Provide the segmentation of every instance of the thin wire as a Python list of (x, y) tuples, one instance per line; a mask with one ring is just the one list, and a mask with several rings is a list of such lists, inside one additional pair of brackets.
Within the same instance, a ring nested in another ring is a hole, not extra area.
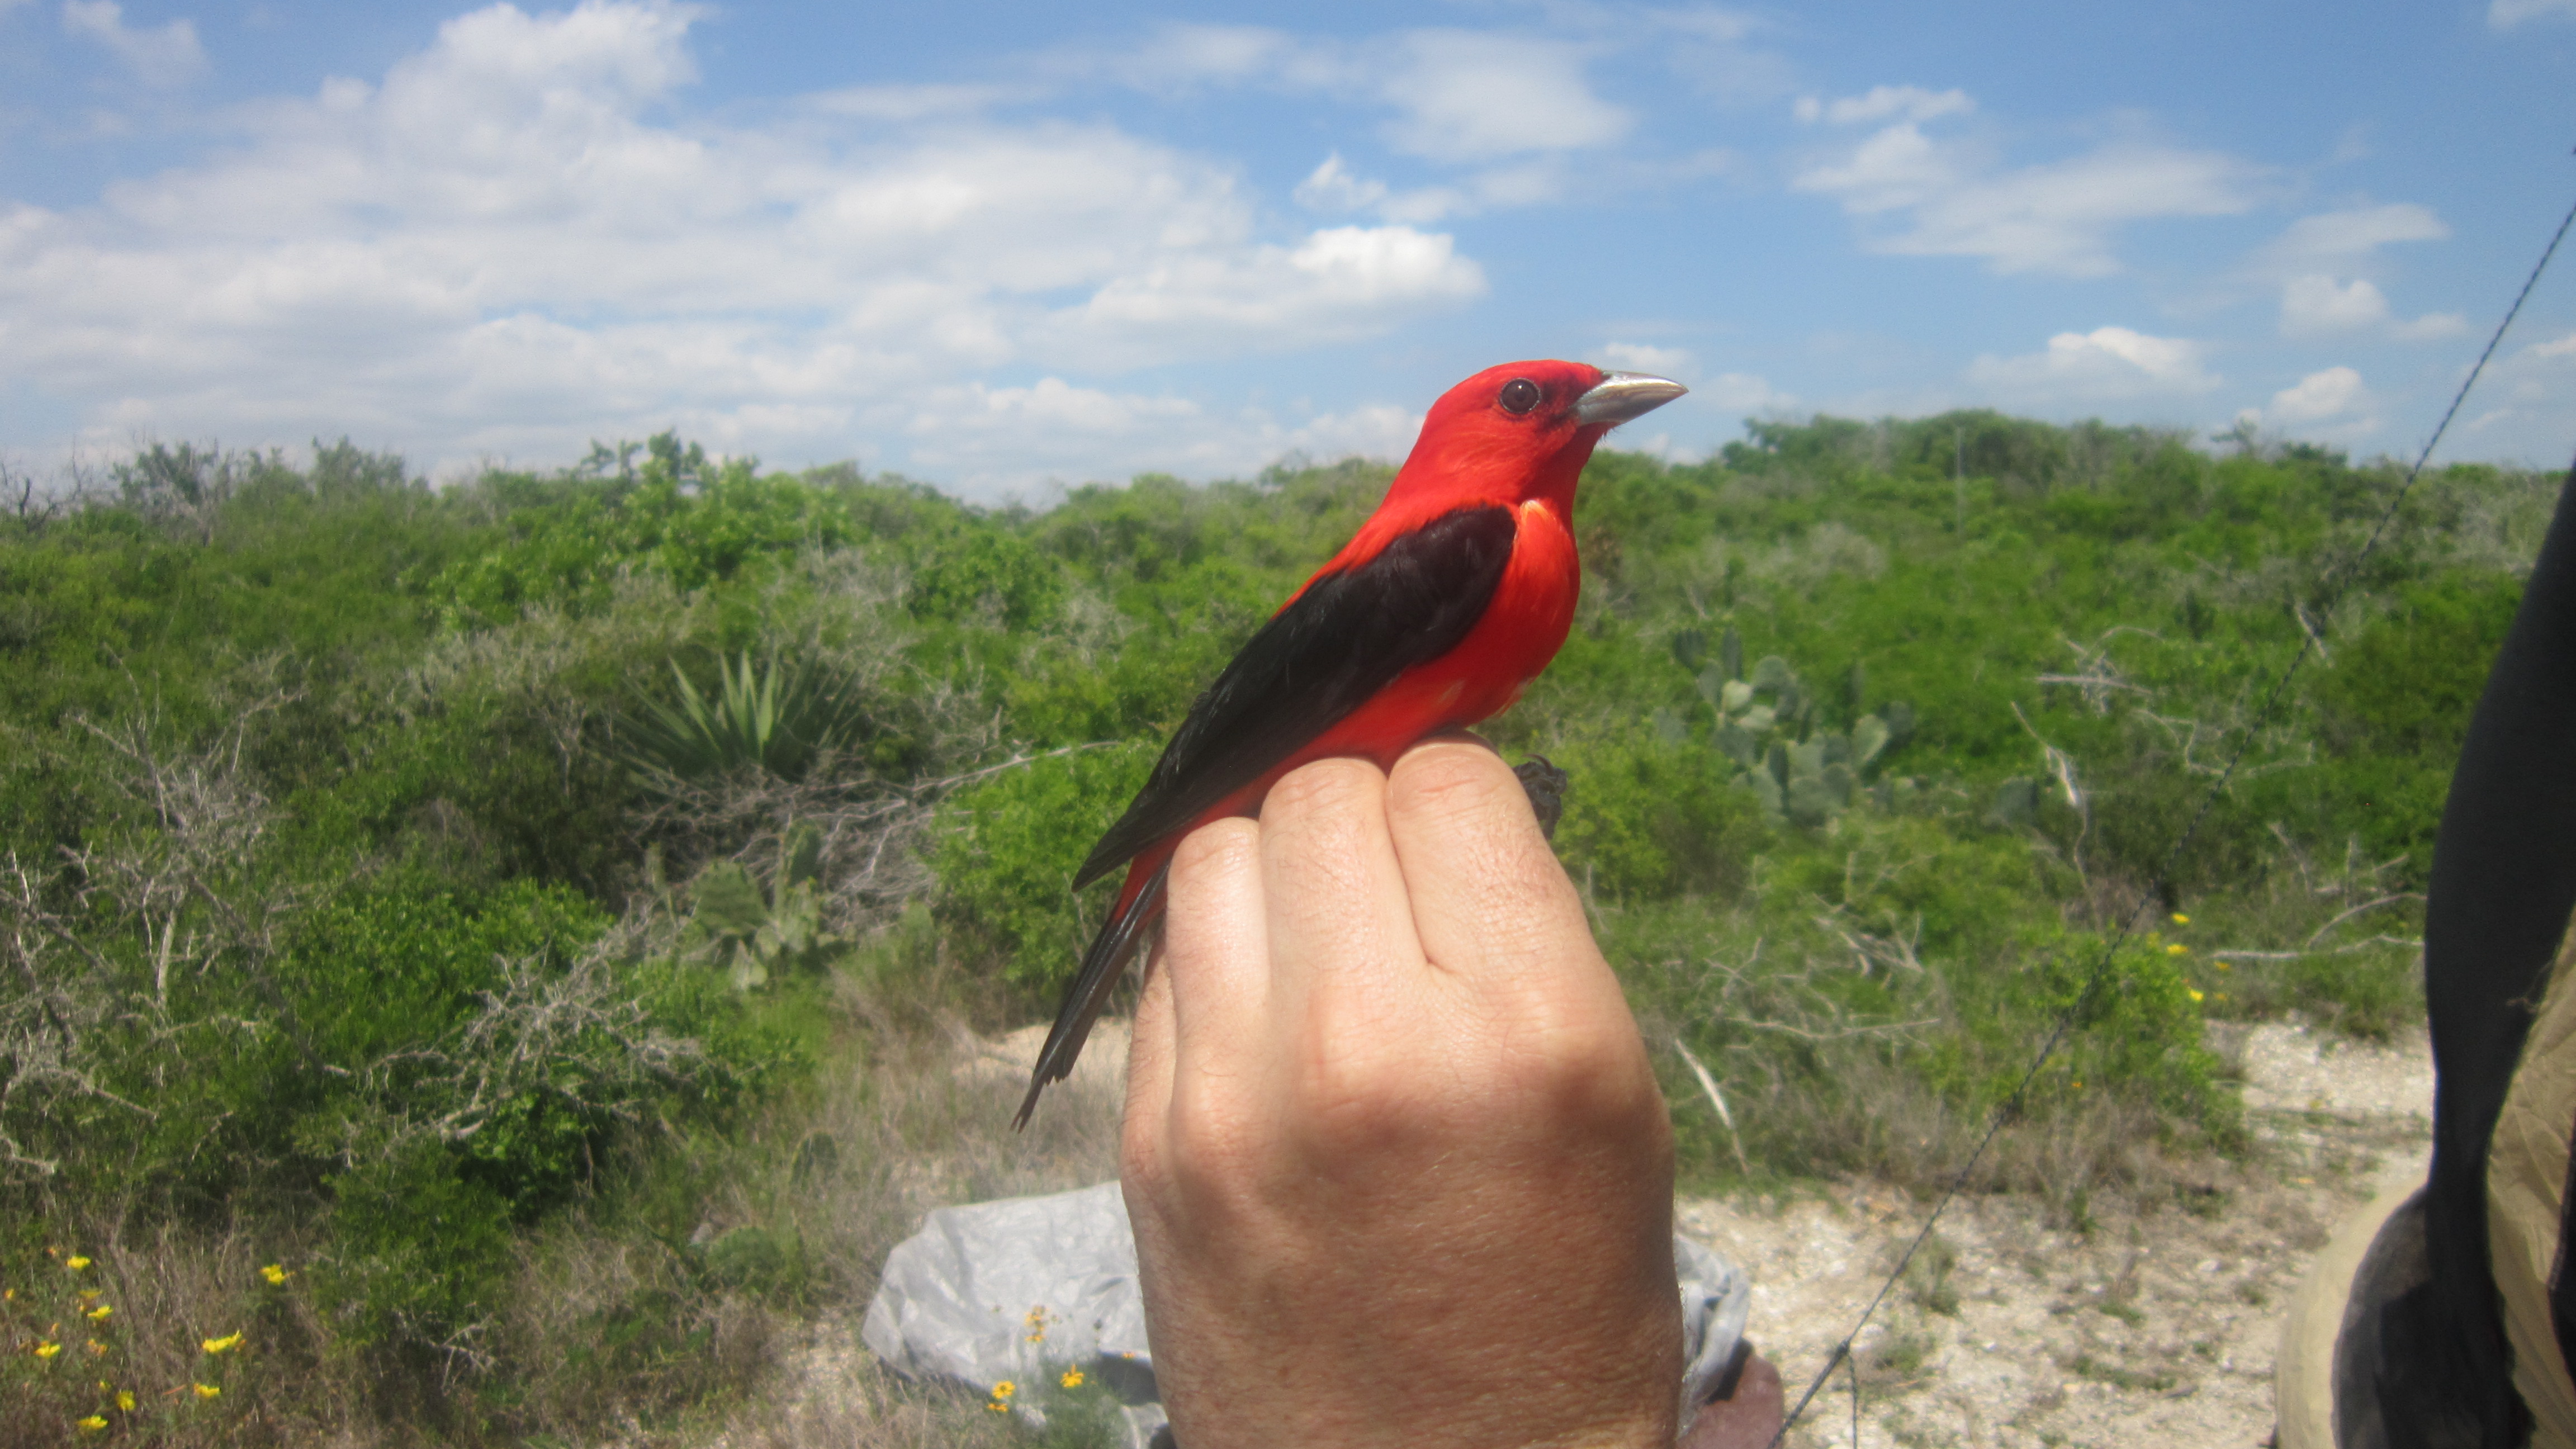
[[(1835, 1347), (1769, 1444), (1777, 1449), (1838, 1366), (1850, 1362), (1854, 1342), (1895, 1287), (1953, 1200), (1959, 1195), (2004, 1125), (2018, 1116), (2022, 1102), (2041, 1071), (2108, 982), (2113, 961), (2145, 915), (2148, 903), (2163, 896), (2177, 863), (2202, 826), (2291, 683), (2317, 647), (2317, 632), (2303, 628), (2299, 649), (2265, 695), (2262, 706), (2188, 824), (2165, 853), (2154, 877), (2158, 889), (2143, 895), (2103, 947), (2082, 991), (2063, 1013), (2013, 1092), (1995, 1108), (1977, 1145), (1936, 1202), (1888, 1276)], [(2381, 542), (2438, 445), (2576, 219), (2576, 204), (2571, 206), (2364, 543), (2327, 576), (2317, 594), (2317, 617), (2329, 617), (2361, 566)], [(1854, 1449), (1858, 1443), (1858, 1384), (1854, 1370)]]
[(1860, 1429), (1861, 1417), (1861, 1406), (1860, 1389), (1855, 1360), (1850, 1354), (1844, 1354), (1844, 1362), (1850, 1393), (1852, 1420), (1852, 1449), (1861, 1449)]

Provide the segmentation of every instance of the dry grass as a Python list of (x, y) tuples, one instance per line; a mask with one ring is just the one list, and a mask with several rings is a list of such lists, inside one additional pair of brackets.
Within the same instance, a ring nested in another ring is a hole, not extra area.
[[(680, 1244), (574, 1216), (533, 1245), (499, 1336), (534, 1351), (597, 1339), (599, 1324), (639, 1301), (686, 1302), (684, 1330), (661, 1341), (704, 1346), (623, 1367), (570, 1365), (531, 1377), (527, 1422), (562, 1433), (623, 1422), (629, 1442), (873, 1446), (1009, 1442), (979, 1398), (895, 1381), (856, 1341), (856, 1330), (888, 1252), (936, 1206), (1079, 1188), (1115, 1175), (1118, 1104), (1113, 1088), (1096, 1082), (1053, 1094), (1025, 1134), (1008, 1128), (1021, 1083), (972, 1069), (984, 1047), (958, 1019), (907, 1007), (899, 989), (848, 976), (838, 983), (850, 1031), (810, 1091), (771, 1110), (747, 1131), (675, 1144), (661, 1187), (638, 1185), (669, 1222), (692, 1220)], [(671, 1182), (691, 1189), (675, 1201)]]
[[(1090, 1185), (1115, 1173), (1118, 1100), (1105, 1080), (1058, 1088), (1023, 1135), (1008, 1127), (1021, 1083), (976, 1063), (984, 1047), (959, 1018), (930, 1005), (962, 994), (938, 970), (873, 959), (877, 980), (855, 972), (838, 980), (836, 1041), (814, 1082), (735, 1131), (668, 1138), (611, 1192), (524, 1240), (515, 1276), (487, 1319), (441, 1365), (400, 1364), (335, 1353), (307, 1287), (307, 1240), (273, 1227), (125, 1232), (102, 1220), (0, 1304), (11, 1353), (0, 1365), (0, 1449), (143, 1440), (163, 1445), (366, 1446), (443, 1441), (878, 1446), (1006, 1444), (1013, 1432), (972, 1395), (897, 1381), (858, 1344), (855, 1332), (888, 1251), (936, 1206)], [(114, 1309), (94, 1335), (77, 1313), (99, 1302)], [(239, 1331), (241, 1346), (210, 1356), (202, 1341)], [(83, 1433), (76, 1421), (102, 1410), (115, 1432)], [(294, 1275), (271, 1286), (259, 1270), (273, 1263)], [(135, 1411), (114, 1408), (116, 1389), (136, 1394)], [(65, 1345), (47, 1360), (32, 1353), (41, 1341)]]
[[(261, 1269), (300, 1261), (303, 1243), (288, 1234), (240, 1229), (192, 1230), (169, 1224), (138, 1233), (96, 1219), (81, 1241), (56, 1245), (27, 1280), (10, 1283), (0, 1315), (12, 1353), (0, 1376), (0, 1449), (33, 1449), (95, 1438), (78, 1423), (92, 1413), (111, 1421), (118, 1438), (166, 1444), (288, 1445), (350, 1440), (358, 1390), (351, 1376), (332, 1372), (320, 1348), (325, 1334), (297, 1275), (270, 1285)], [(52, 1357), (37, 1354), (46, 1342), (61, 1346)], [(206, 1350), (236, 1334), (238, 1344)]]

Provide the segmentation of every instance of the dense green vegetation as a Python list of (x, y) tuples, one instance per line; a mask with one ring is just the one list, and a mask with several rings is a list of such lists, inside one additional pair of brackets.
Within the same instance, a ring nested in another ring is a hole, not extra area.
[[(1044, 1017), (1103, 901), (1068, 893), (1071, 871), (1233, 646), (1373, 507), (1387, 471), (1358, 462), (1197, 488), (1162, 476), (1079, 490), (1047, 513), (975, 510), (894, 477), (764, 474), (662, 436), (554, 476), (499, 472), (441, 491), (344, 442), (311, 463), (154, 446), (88, 493), (0, 518), (0, 1307), (0, 1444), (153, 1436), (177, 1442), (684, 1432), (758, 1378), (784, 1325), (864, 1298), (881, 1251), (928, 1202), (1065, 1180), (1100, 1160), (1096, 1123), (1000, 1135), (1010, 1083), (957, 1085), (951, 1042)], [(2172, 1162), (2242, 1150), (2233, 1093), (2203, 1023), (2300, 1011), (2352, 1033), (2385, 1033), (2416, 1010), (2411, 936), (2450, 758), (2545, 521), (2554, 479), (2472, 466), (2427, 477), (2338, 601), (2320, 591), (2395, 495), (2396, 472), (2309, 449), (2218, 458), (2150, 430), (2048, 426), (1977, 413), (1906, 423), (1765, 424), (1702, 466), (1604, 453), (1582, 485), (1585, 604), (1560, 661), (1490, 736), (1572, 772), (1560, 848), (1659, 1053), (1693, 1179), (1871, 1172), (1921, 1182), (1949, 1165), (2098, 967), (2107, 980), (1986, 1174), (1990, 1186), (2157, 1189)], [(2278, 674), (2311, 632), (2322, 648), (2265, 717)], [(2152, 925), (2105, 965), (2106, 941), (2133, 915)]]

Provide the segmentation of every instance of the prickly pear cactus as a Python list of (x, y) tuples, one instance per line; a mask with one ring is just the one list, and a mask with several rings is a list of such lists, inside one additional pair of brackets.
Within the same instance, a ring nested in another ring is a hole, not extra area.
[[(1720, 640), (1716, 659), (1697, 669), (1695, 686), (1715, 718), (1710, 742), (1757, 797), (1766, 815), (1776, 822), (1819, 827), (1859, 803), (1889, 810), (1914, 788), (1911, 780), (1878, 778), (1877, 763), (1911, 735), (1915, 723), (1911, 706), (1891, 702), (1839, 732), (1818, 722), (1817, 700), (1783, 658), (1768, 655), (1744, 669), (1741, 636), (1730, 626)], [(1675, 637), (1674, 656), (1688, 669), (1707, 656), (1705, 636), (1694, 630)]]
[(809, 822), (794, 822), (782, 838), (772, 889), (765, 895), (749, 870), (736, 861), (719, 861), (701, 872), (691, 887), (694, 909), (680, 940), (682, 954), (726, 972), (734, 990), (747, 991), (767, 983), (775, 971), (792, 966), (818, 966), (848, 943), (824, 928), (820, 893), (822, 833)]

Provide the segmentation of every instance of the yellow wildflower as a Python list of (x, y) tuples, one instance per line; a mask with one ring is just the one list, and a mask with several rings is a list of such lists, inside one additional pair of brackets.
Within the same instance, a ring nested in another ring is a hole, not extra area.
[(67, 1267), (74, 1270), (84, 1270), (91, 1265), (93, 1260), (86, 1256), (75, 1254), (65, 1260)]
[(988, 1401), (986, 1406), (991, 1412), (1007, 1412), (1008, 1408), (1007, 1403), (998, 1399)]
[(2201, 1003), (2205, 998), (2203, 992), (2197, 989), (2191, 988), (2187, 988), (2189, 996), (2194, 1003)]
[(115, 1405), (121, 1411), (131, 1412), (136, 1406), (136, 1397), (131, 1391), (119, 1390), (115, 1396)]
[(87, 1342), (87, 1349), (95, 1356), (104, 1356), (109, 1350), (106, 1344), (92, 1337)]
[(84, 1432), (100, 1432), (108, 1426), (108, 1422), (103, 1416), (93, 1414), (75, 1421), (77, 1427)]
[(2166, 953), (2170, 956), (2179, 956), (2188, 954), (2190, 948), (2180, 943), (2166, 945)]
[(2190, 918), (2187, 914), (2176, 912), (2171, 914), (2170, 920), (2177, 925), (2190, 925)]
[(111, 1305), (101, 1304), (87, 1311), (85, 1316), (95, 1322), (102, 1322), (111, 1316), (114, 1310)]
[(62, 1346), (59, 1342), (49, 1341), (41, 1341), (35, 1346), (34, 1353), (40, 1360), (49, 1360), (60, 1353)]
[(211, 1400), (220, 1396), (222, 1391), (219, 1386), (197, 1383), (193, 1387), (195, 1395), (202, 1400)]
[(992, 1396), (997, 1400), (1007, 1400), (1015, 1394), (1016, 1386), (1014, 1382), (1005, 1380), (996, 1383), (991, 1390)]
[(77, 1296), (86, 1302), (94, 1301), (103, 1295), (103, 1290), (95, 1289), (77, 1290)]
[(244, 1335), (240, 1330), (229, 1335), (218, 1338), (208, 1338), (201, 1341), (201, 1349), (208, 1354), (220, 1354), (239, 1347), (243, 1341)]
[(259, 1270), (261, 1277), (272, 1286), (281, 1284), (291, 1274), (279, 1264), (271, 1264), (263, 1267)]
[(2214, 969), (2223, 972), (2231, 970), (2230, 964), (2224, 961), (2214, 961), (2212, 964)]
[(1079, 1368), (1068, 1368), (1059, 1379), (1061, 1387), (1068, 1389), (1079, 1388), (1085, 1380), (1085, 1376)]

